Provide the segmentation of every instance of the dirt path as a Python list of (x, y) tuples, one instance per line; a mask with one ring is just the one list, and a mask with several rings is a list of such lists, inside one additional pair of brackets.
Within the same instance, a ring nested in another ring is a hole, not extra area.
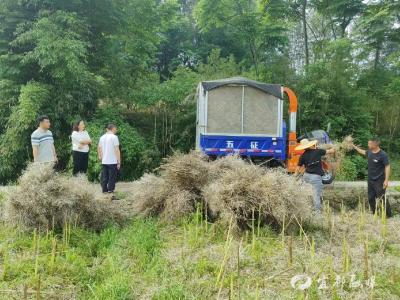
[[(332, 184), (325, 186), (329, 189), (344, 189), (363, 188), (367, 188), (367, 182), (365, 181), (343, 182), (345, 181), (336, 181)], [(118, 183), (117, 184), (117, 191), (124, 192), (129, 192), (131, 189), (131, 182), (120, 182)], [(391, 181), (389, 186), (390, 186), (389, 190), (392, 191), (394, 187), (399, 187), (400, 185), (400, 181)], [(0, 186), (0, 192), (2, 192), (6, 191), (9, 187), (5, 186)], [(98, 185), (99, 189), (100, 192), (100, 185)]]
[[(330, 205), (335, 208), (340, 208), (342, 204), (350, 208), (354, 208), (362, 201), (367, 201), (367, 182), (363, 181), (347, 182), (337, 181), (329, 185), (325, 186), (323, 196), (325, 201), (329, 201)], [(394, 188), (400, 186), (400, 181), (391, 181), (387, 194), (388, 198), (394, 211), (400, 213), (400, 192)], [(125, 195), (129, 195), (132, 191), (132, 182), (118, 182), (116, 189), (120, 195), (121, 199), (125, 198)], [(95, 184), (96, 188), (97, 198), (103, 197), (100, 186), (99, 184)], [(8, 187), (0, 186), (0, 193), (3, 193), (13, 187)]]

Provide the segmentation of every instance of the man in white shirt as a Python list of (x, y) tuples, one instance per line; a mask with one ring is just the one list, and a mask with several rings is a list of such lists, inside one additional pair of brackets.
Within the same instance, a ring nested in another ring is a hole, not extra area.
[(113, 193), (115, 189), (117, 174), (120, 169), (121, 165), (121, 158), (119, 146), (119, 141), (116, 135), (117, 131), (117, 127), (113, 124), (109, 124), (107, 127), (107, 132), (100, 138), (98, 148), (98, 156), (102, 163), (101, 184), (103, 193)]

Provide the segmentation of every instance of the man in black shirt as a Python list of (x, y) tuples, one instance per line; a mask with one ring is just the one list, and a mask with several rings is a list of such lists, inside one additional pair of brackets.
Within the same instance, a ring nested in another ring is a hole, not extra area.
[[(378, 138), (373, 138), (368, 141), (368, 151), (364, 150), (353, 144), (354, 149), (360, 154), (367, 157), (368, 161), (368, 197), (370, 208), (373, 214), (374, 214), (381, 200), (384, 200), (385, 209), (387, 218), (392, 216), (390, 205), (388, 201), (385, 196), (387, 186), (388, 188), (390, 173), (390, 165), (388, 156), (380, 147), (380, 142)], [(378, 202), (376, 201), (378, 198)]]
[(316, 149), (317, 141), (310, 141), (306, 139), (300, 140), (300, 145), (295, 148), (296, 151), (305, 150), (301, 156), (299, 160), (298, 166), (296, 170), (296, 175), (300, 172), (301, 168), (305, 168), (305, 172), (303, 177), (304, 181), (311, 184), (313, 186), (314, 196), (314, 207), (316, 211), (321, 212), (321, 199), (323, 187), (322, 178), (324, 171), (322, 167), (322, 157), (328, 154), (333, 154), (335, 150), (333, 148), (328, 150)]

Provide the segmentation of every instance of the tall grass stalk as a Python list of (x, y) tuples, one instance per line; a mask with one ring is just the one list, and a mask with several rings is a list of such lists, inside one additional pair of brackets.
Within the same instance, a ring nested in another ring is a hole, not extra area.
[(55, 262), (57, 247), (57, 239), (53, 237), (52, 242), (52, 250), (50, 260), (50, 272), (53, 272)]
[(368, 247), (367, 240), (364, 240), (364, 244), (363, 242), (364, 248), (364, 254), (363, 258), (364, 264), (364, 278), (366, 281), (369, 277), (369, 262), (368, 251)]
[[(300, 223), (295, 215), (293, 215), (296, 221), (299, 226), (300, 230), (300, 232), (302, 232), (306, 241), (306, 243), (307, 243), (309, 247), (311, 247), (311, 243), (301, 223)], [(306, 246), (305, 248), (307, 248)]]
[(377, 201), (375, 205), (375, 210), (373, 218), (374, 222), (376, 223), (376, 222), (378, 218), (378, 212), (379, 208), (378, 203)]
[(8, 251), (6, 243), (3, 250), (3, 262), (2, 271), (2, 275), (1, 277), (3, 281), (5, 281), (7, 277), (8, 273), (9, 266), (8, 255)]
[(36, 229), (34, 233), (35, 239), (35, 245), (34, 249), (35, 257), (35, 263), (34, 272), (36, 278), (38, 274), (39, 262), (39, 250), (40, 234), (36, 234)]
[(33, 251), (36, 252), (37, 240), (37, 228), (34, 228), (33, 234), (32, 245)]
[(342, 260), (343, 272), (346, 273), (349, 271), (350, 264), (349, 249), (347, 241), (344, 237), (343, 239), (342, 248)]
[(71, 232), (70, 223), (65, 216), (64, 220), (63, 233), (63, 249), (66, 249), (69, 245), (70, 236)]
[(291, 267), (293, 263), (293, 237), (290, 235), (288, 239), (288, 267)]
[(341, 201), (340, 214), (341, 221), (344, 222), (345, 212), (345, 207), (343, 201)]
[(241, 297), (241, 278), (240, 267), (241, 269), (240, 260), (240, 253), (242, 241), (241, 239), (239, 243), (238, 242), (237, 253), (237, 291), (238, 299), (242, 298)]
[(282, 248), (286, 247), (285, 246), (285, 214), (283, 217), (282, 229), (281, 234), (281, 238)]
[(261, 236), (260, 235), (261, 219), (261, 205), (260, 203), (258, 213), (257, 228), (257, 237)]
[(330, 255), (327, 259), (328, 270), (331, 286), (334, 286), (335, 279), (336, 276), (334, 270), (334, 260), (332, 255)]
[(199, 231), (199, 227), (201, 227), (202, 223), (201, 225), (200, 207), (198, 204), (196, 208), (195, 219), (195, 239), (197, 242)]
[(329, 241), (330, 243), (330, 247), (332, 247), (333, 238), (335, 225), (335, 219), (333, 215), (331, 215), (329, 221), (329, 230), (330, 236)]
[(259, 300), (260, 299), (259, 290), (259, 284), (257, 283), (256, 287), (256, 291), (255, 300)]
[(381, 230), (381, 234), (384, 240), (385, 239), (387, 238), (387, 222), (386, 207), (387, 199), (385, 194), (384, 201), (381, 201), (381, 225), (382, 223)]
[(41, 279), (40, 274), (37, 279), (36, 294), (36, 300), (40, 300), (41, 298)]
[(222, 282), (224, 272), (226, 263), (228, 258), (228, 254), (230, 249), (233, 238), (231, 235), (232, 225), (233, 219), (233, 215), (230, 220), (229, 226), (228, 228), (227, 235), (224, 247), (224, 254), (216, 280), (215, 285), (215, 287), (218, 287), (220, 283), (221, 282)]
[(253, 207), (252, 214), (252, 227), (251, 225), (252, 229), (252, 248), (254, 251), (256, 239), (255, 230), (255, 212)]
[(28, 287), (25, 283), (23, 286), (23, 299), (26, 300), (28, 299)]
[(231, 274), (230, 279), (230, 288), (229, 299), (233, 300), (234, 298), (234, 279), (233, 274)]
[(205, 231), (208, 232), (208, 226), (209, 228), (208, 223), (208, 213), (207, 202), (205, 202), (205, 212), (204, 210), (205, 218)]
[(361, 203), (360, 199), (359, 201), (359, 211), (358, 226), (358, 230), (360, 237), (362, 237), (364, 230), (366, 220), (365, 219), (365, 202)]
[(315, 256), (315, 240), (313, 236), (311, 239), (310, 255), (312, 260), (314, 260)]

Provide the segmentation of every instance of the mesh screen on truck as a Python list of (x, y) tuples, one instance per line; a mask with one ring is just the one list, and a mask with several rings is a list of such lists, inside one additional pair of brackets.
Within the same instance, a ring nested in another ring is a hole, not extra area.
[(243, 86), (223, 86), (209, 91), (208, 94), (207, 123), (207, 132), (212, 133), (241, 133), (242, 121), (242, 96)]
[(278, 132), (279, 118), (279, 99), (258, 89), (249, 86), (227, 85), (208, 91), (207, 122), (207, 133), (224, 134), (264, 134), (270, 136), (276, 136)]

